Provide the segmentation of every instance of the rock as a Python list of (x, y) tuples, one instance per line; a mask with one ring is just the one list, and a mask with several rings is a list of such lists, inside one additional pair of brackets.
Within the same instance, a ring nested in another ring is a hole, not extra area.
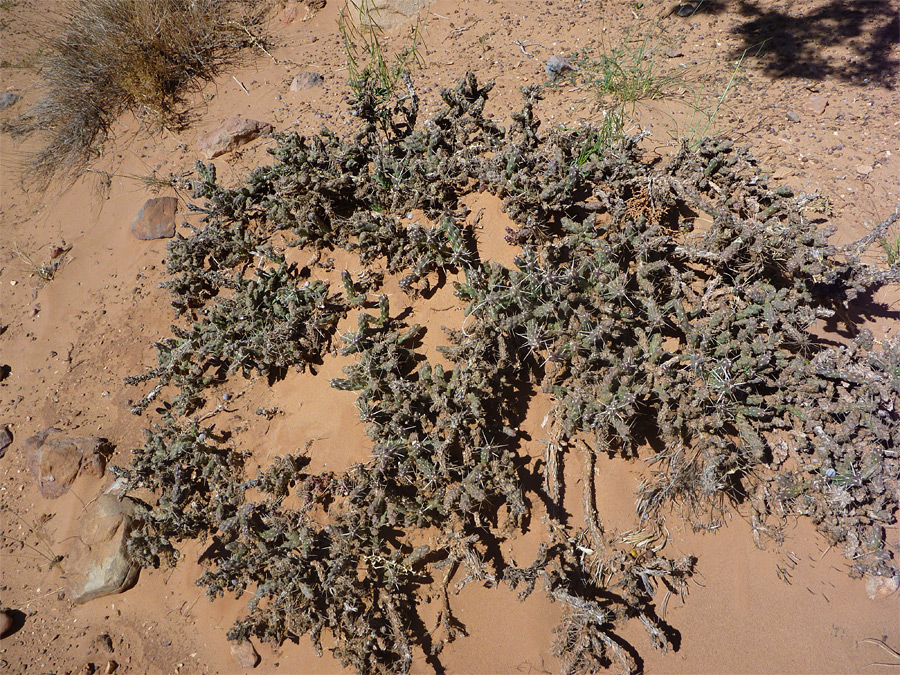
[(665, 55), (669, 58), (677, 58), (683, 56), (683, 52), (680, 48), (676, 47), (672, 47), (666, 50)]
[(866, 591), (869, 598), (875, 600), (886, 598), (895, 593), (900, 587), (900, 574), (895, 574), (891, 577), (878, 576), (870, 574), (866, 576)]
[(131, 231), (137, 239), (150, 240), (173, 237), (175, 233), (175, 214), (178, 202), (176, 197), (168, 196), (148, 199), (138, 213), (131, 227)]
[(57, 437), (61, 430), (51, 427), (25, 441), (23, 451), (27, 462), (38, 483), (39, 489), (45, 497), (56, 498), (65, 493), (82, 469), (98, 477), (102, 477), (106, 467), (106, 454), (110, 448), (107, 440), (99, 437), (71, 438)]
[(314, 87), (319, 87), (323, 86), (323, 78), (321, 74), (316, 72), (301, 72), (294, 77), (290, 86), (290, 91), (295, 92)]
[(8, 425), (3, 425), (0, 429), (0, 459), (4, 456), (7, 448), (11, 445), (13, 438), (10, 430), (9, 429)]
[(222, 126), (202, 138), (199, 142), (199, 147), (208, 160), (232, 151), (241, 146), (261, 136), (272, 132), (272, 126), (266, 123), (246, 118), (231, 117)]
[(288, 25), (294, 21), (298, 17), (300, 3), (296, 0), (288, 0), (285, 5), (282, 11), (281, 20), (282, 25)]
[(81, 518), (78, 541), (81, 547), (77, 562), (69, 576), (69, 597), (77, 604), (82, 604), (96, 598), (123, 592), (132, 586), (137, 580), (140, 567), (132, 560), (127, 548), (128, 536), (137, 523), (137, 512), (135, 502), (127, 498), (120, 499), (114, 495), (104, 494), (91, 503)]
[(255, 668), (260, 661), (260, 657), (253, 645), (248, 639), (243, 641), (231, 643), (231, 652), (238, 664), (243, 668)]
[(868, 176), (873, 170), (873, 165), (862, 164), (855, 167), (855, 169), (860, 175), (864, 176)]
[(696, 11), (696, 6), (689, 4), (680, 4), (675, 10), (675, 14), (680, 17), (689, 17), (693, 15)]
[(432, 0), (369, 0), (367, 5), (369, 9), (368, 15), (362, 17), (364, 26), (375, 24), (385, 31), (389, 31), (408, 22), (430, 4)]
[(824, 97), (817, 95), (812, 95), (803, 103), (803, 110), (806, 112), (817, 116), (823, 114), (829, 102)]
[(0, 610), (0, 638), (4, 637), (13, 629), (14, 621), (12, 614), (7, 610)]
[(560, 75), (566, 72), (574, 71), (575, 67), (565, 58), (557, 55), (552, 55), (547, 61), (545, 65), (545, 73), (551, 80), (555, 80)]
[(0, 96), (0, 111), (4, 110), (14, 105), (21, 99), (20, 95), (13, 92), (7, 92)]
[(107, 663), (104, 671), (105, 675), (112, 675), (116, 671), (118, 667), (118, 663), (113, 660), (109, 660)]
[(114, 653), (114, 647), (111, 636), (107, 633), (102, 633), (95, 638), (95, 643), (99, 646), (106, 650), (110, 654)]
[(801, 120), (800, 116), (796, 112), (792, 111), (788, 111), (786, 114), (786, 118), (790, 121), (796, 123), (800, 122)]

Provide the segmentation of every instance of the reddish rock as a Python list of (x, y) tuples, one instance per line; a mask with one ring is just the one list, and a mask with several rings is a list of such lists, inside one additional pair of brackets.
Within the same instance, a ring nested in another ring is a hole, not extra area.
[(199, 147), (208, 160), (232, 151), (241, 146), (261, 136), (272, 132), (272, 126), (266, 123), (246, 118), (231, 117), (222, 126), (208, 134), (199, 141)]
[(868, 597), (874, 600), (878, 600), (886, 598), (896, 593), (900, 585), (900, 574), (896, 574), (890, 577), (870, 575), (866, 575), (866, 590)]
[(260, 657), (253, 645), (248, 639), (243, 641), (231, 643), (231, 652), (238, 664), (243, 668), (255, 668), (260, 661)]
[(817, 95), (812, 95), (803, 103), (803, 110), (806, 112), (817, 116), (823, 114), (829, 102), (824, 97)]
[(138, 213), (130, 229), (136, 238), (143, 240), (150, 240), (173, 237), (175, 233), (175, 215), (178, 202), (177, 198), (168, 196), (149, 199)]
[(80, 472), (84, 470), (98, 477), (102, 476), (105, 470), (105, 452), (108, 447), (108, 440), (99, 437), (69, 438), (58, 437), (59, 430), (51, 427), (25, 441), (23, 450), (27, 462), (38, 483), (40, 491), (45, 497), (56, 498), (65, 493)]

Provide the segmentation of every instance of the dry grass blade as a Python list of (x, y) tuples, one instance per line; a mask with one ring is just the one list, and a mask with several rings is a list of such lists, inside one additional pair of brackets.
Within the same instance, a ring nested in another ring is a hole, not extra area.
[(244, 27), (258, 23), (258, 15), (236, 23), (234, 17), (246, 3), (234, 0), (71, 0), (62, 11), (63, 24), (58, 32), (49, 32), (44, 44), (43, 97), (30, 109), (5, 127), (15, 136), (22, 137), (42, 132), (46, 134), (45, 144), (29, 160), (29, 175), (43, 188), (57, 172), (76, 174), (98, 156), (115, 119), (129, 110), (149, 128), (181, 128), (186, 124), (185, 95), (210, 80), (244, 48), (260, 41)]
[(896, 663), (875, 662), (867, 664), (863, 667), (877, 666), (886, 667), (900, 667), (900, 652), (892, 648), (884, 642), (884, 641), (872, 638), (866, 638), (860, 641), (863, 642), (874, 644), (878, 646), (897, 659)]

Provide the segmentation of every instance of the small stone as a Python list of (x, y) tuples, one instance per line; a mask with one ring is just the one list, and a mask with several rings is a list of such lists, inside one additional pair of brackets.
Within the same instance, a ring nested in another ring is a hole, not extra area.
[(819, 116), (823, 114), (829, 102), (824, 97), (817, 95), (812, 95), (803, 103), (803, 110), (808, 113)]
[(78, 605), (93, 599), (125, 591), (136, 582), (140, 568), (132, 559), (127, 546), (128, 536), (137, 524), (137, 509), (134, 501), (109, 494), (103, 494), (91, 503), (81, 518), (77, 540), (80, 549), (77, 562), (69, 576), (69, 598)]
[(131, 226), (131, 231), (137, 239), (150, 240), (173, 237), (175, 233), (175, 214), (178, 202), (176, 197), (168, 196), (148, 199), (140, 210)]
[(301, 72), (294, 77), (290, 86), (290, 91), (295, 92), (314, 87), (319, 87), (323, 86), (323, 76), (317, 72)]
[(243, 668), (255, 668), (260, 661), (260, 657), (253, 645), (248, 639), (243, 641), (232, 643), (231, 648), (231, 652), (238, 664)]
[(296, 0), (289, 0), (285, 4), (283, 11), (282, 9), (281, 21), (282, 25), (286, 26), (293, 22), (298, 16), (300, 3)]
[(64, 241), (62, 245), (55, 245), (50, 248), (50, 257), (54, 260), (59, 258), (68, 252), (72, 248), (71, 244), (66, 245)]
[(900, 587), (900, 574), (894, 574), (892, 577), (878, 576), (870, 574), (866, 576), (866, 591), (869, 598), (875, 600), (884, 599), (897, 592)]
[(865, 164), (862, 164), (855, 167), (855, 169), (860, 175), (864, 176), (868, 176), (873, 170), (873, 166)]
[(95, 641), (98, 645), (107, 651), (107, 653), (111, 654), (114, 652), (114, 648), (111, 637), (108, 633), (103, 633), (98, 635)]
[(672, 47), (666, 50), (665, 55), (669, 58), (676, 58), (681, 57), (684, 55), (682, 50), (677, 47)]
[(801, 120), (800, 116), (795, 112), (793, 111), (788, 111), (786, 115), (786, 118), (790, 121), (796, 123), (800, 122)]
[(575, 67), (565, 58), (557, 55), (552, 55), (547, 61), (545, 65), (545, 73), (551, 80), (555, 80), (560, 75), (564, 73), (574, 71)]
[(0, 426), (0, 459), (4, 456), (8, 447), (10, 446), (13, 440), (13, 437), (8, 425)]
[(200, 149), (205, 155), (208, 160), (232, 151), (241, 146), (261, 136), (272, 132), (273, 127), (266, 123), (246, 118), (232, 117), (225, 121), (222, 126), (201, 138), (198, 144)]
[(65, 493), (82, 469), (98, 477), (102, 477), (106, 467), (106, 455), (110, 446), (106, 439), (98, 437), (74, 438), (63, 438), (56, 435), (61, 432), (53, 426), (24, 441), (23, 453), (43, 496), (54, 499)]
[(11, 630), (13, 628), (14, 622), (12, 614), (7, 610), (0, 610), (0, 638), (5, 637)]
[(20, 95), (13, 92), (7, 92), (0, 96), (0, 111), (4, 110), (14, 105), (21, 99)]
[(107, 663), (104, 671), (105, 675), (112, 675), (116, 671), (118, 667), (118, 663), (113, 660), (109, 660)]
[(675, 14), (680, 17), (689, 17), (693, 15), (696, 11), (696, 6), (689, 4), (681, 4), (675, 9)]

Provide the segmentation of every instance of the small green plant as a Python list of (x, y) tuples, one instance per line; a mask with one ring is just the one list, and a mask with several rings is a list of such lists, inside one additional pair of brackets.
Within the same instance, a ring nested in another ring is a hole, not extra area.
[(685, 85), (683, 73), (673, 69), (664, 70), (661, 64), (661, 54), (672, 41), (664, 29), (642, 22), (629, 28), (614, 45), (602, 47), (599, 52), (589, 49), (583, 51), (575, 60), (578, 69), (570, 76), (580, 80), (593, 95), (602, 115), (601, 119), (593, 125), (594, 138), (589, 140), (577, 162), (579, 166), (591, 155), (620, 141), (626, 136), (626, 130), (648, 102), (669, 98), (678, 87)]
[(354, 103), (357, 114), (365, 119), (371, 117), (380, 120), (385, 128), (391, 113), (387, 105), (399, 97), (401, 103), (403, 98), (397, 96), (397, 92), (413, 67), (423, 65), (420, 47), (422, 36), (422, 19), (415, 21), (403, 46), (392, 56), (385, 52), (383, 32), (374, 15), (378, 13), (368, 0), (349, 0), (340, 11), (338, 25), (343, 41), (349, 75), (348, 82), (354, 96)]
[(890, 266), (900, 263), (900, 228), (893, 228), (880, 241), (881, 246), (885, 254), (887, 263)]
[(746, 57), (751, 49), (747, 48), (736, 62), (729, 80), (724, 90), (715, 100), (715, 104), (711, 107), (704, 105), (702, 98), (702, 90), (698, 90), (695, 96), (695, 100), (692, 106), (692, 115), (688, 123), (688, 132), (683, 140), (695, 149), (709, 134), (710, 129), (722, 106), (736, 85), (737, 79)]

